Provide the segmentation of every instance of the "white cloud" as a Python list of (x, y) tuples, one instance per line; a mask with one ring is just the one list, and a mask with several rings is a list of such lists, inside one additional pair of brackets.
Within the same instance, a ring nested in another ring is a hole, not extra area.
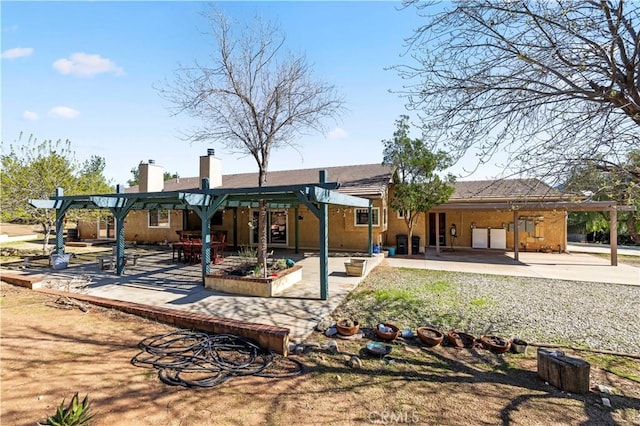
[(71, 54), (69, 58), (58, 59), (52, 64), (53, 68), (62, 74), (67, 75), (72, 75), (80, 77), (88, 77), (103, 73), (113, 73), (117, 75), (125, 75), (124, 70), (108, 58), (104, 58), (97, 54), (88, 54), (80, 52)]
[(36, 121), (40, 118), (38, 114), (32, 111), (26, 110), (22, 113), (22, 117), (24, 120), (31, 121)]
[(79, 111), (69, 107), (62, 106), (58, 106), (49, 110), (48, 114), (50, 117), (64, 119), (73, 119), (79, 115)]
[(344, 138), (348, 136), (348, 133), (343, 129), (339, 127), (336, 127), (336, 128), (328, 132), (327, 137), (330, 139), (339, 139)]
[(34, 48), (23, 48), (19, 47), (17, 48), (9, 49), (4, 51), (1, 55), (2, 59), (8, 59), (10, 60), (22, 57), (27, 57), (34, 53)]

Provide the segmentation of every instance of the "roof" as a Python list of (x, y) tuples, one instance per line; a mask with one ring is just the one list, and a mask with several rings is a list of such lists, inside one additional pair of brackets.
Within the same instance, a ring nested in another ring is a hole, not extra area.
[[(366, 197), (380, 197), (386, 193), (388, 186), (392, 179), (393, 169), (390, 165), (374, 164), (357, 165), (277, 171), (269, 171), (267, 175), (267, 186), (297, 185), (306, 184), (317, 184), (319, 180), (319, 174), (320, 170), (326, 170), (326, 181), (331, 182), (338, 182), (340, 185), (336, 192), (350, 195)], [(258, 173), (250, 173), (222, 175), (222, 186), (217, 188), (226, 189), (256, 187), (258, 183)], [(199, 188), (200, 180), (197, 176), (196, 177), (182, 178), (171, 179), (164, 182), (164, 191), (181, 191)], [(138, 185), (125, 189), (126, 193), (134, 193), (139, 191)]]
[(503, 201), (521, 200), (538, 201), (555, 201), (580, 198), (574, 195), (566, 194), (552, 187), (537, 179), (503, 179), (497, 180), (458, 181), (454, 184), (455, 191), (448, 202), (480, 202)]

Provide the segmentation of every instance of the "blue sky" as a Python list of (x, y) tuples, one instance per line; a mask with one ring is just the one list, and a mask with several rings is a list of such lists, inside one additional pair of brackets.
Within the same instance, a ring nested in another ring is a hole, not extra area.
[[(194, 124), (188, 116), (171, 116), (166, 102), (153, 87), (171, 79), (179, 63), (187, 64), (208, 58), (213, 38), (202, 34), (208, 23), (199, 13), (209, 7), (205, 2), (2, 2), (1, 6), (2, 37), (2, 132), (3, 150), (17, 139), (20, 132), (42, 139), (69, 139), (79, 161), (98, 154), (107, 160), (106, 176), (114, 183), (124, 183), (131, 177), (130, 169), (150, 159), (183, 177), (198, 176), (198, 157), (212, 147), (223, 161), (223, 174), (254, 172), (258, 169), (252, 158), (229, 154), (220, 143), (190, 145), (180, 139), (180, 132)], [(287, 37), (287, 49), (305, 54), (317, 78), (335, 85), (344, 97), (349, 112), (325, 135), (304, 136), (300, 140), (301, 152), (290, 149), (271, 152), (270, 170), (375, 163), (382, 161), (382, 140), (391, 138), (399, 115), (405, 113), (404, 100), (388, 90), (399, 89), (403, 83), (394, 71), (384, 68), (409, 60), (401, 55), (405, 50), (404, 41), (421, 22), (414, 9), (398, 10), (399, 2), (227, 2), (217, 3), (218, 8), (234, 19), (249, 21), (256, 15), (278, 22)], [(453, 172), (462, 171), (459, 165)]]

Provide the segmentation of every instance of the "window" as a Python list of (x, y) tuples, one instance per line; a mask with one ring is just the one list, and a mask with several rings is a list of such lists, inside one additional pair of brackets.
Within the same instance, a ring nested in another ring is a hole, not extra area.
[(410, 218), (411, 216), (411, 212), (408, 210), (400, 210), (402, 211), (397, 211), (397, 218), (399, 219)]
[[(356, 208), (355, 211), (355, 226), (368, 226), (368, 209), (364, 208)], [(372, 226), (380, 226), (379, 215), (379, 208), (375, 207), (377, 208), (372, 208)]]
[(154, 209), (148, 211), (148, 215), (149, 221), (148, 220), (149, 227), (167, 228), (170, 227), (170, 214), (169, 210)]

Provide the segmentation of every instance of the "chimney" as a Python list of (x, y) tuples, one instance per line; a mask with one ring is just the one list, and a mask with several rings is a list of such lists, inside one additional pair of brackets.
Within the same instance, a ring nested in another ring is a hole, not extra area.
[(200, 162), (199, 187), (202, 188), (202, 178), (209, 178), (209, 182), (210, 188), (218, 187), (222, 186), (222, 163), (220, 159), (215, 156), (215, 149), (207, 149), (207, 155), (200, 157)]
[(139, 192), (143, 193), (146, 192), (160, 192), (164, 190), (164, 168), (155, 164), (155, 160), (151, 159), (147, 163), (141, 162), (139, 165)]

